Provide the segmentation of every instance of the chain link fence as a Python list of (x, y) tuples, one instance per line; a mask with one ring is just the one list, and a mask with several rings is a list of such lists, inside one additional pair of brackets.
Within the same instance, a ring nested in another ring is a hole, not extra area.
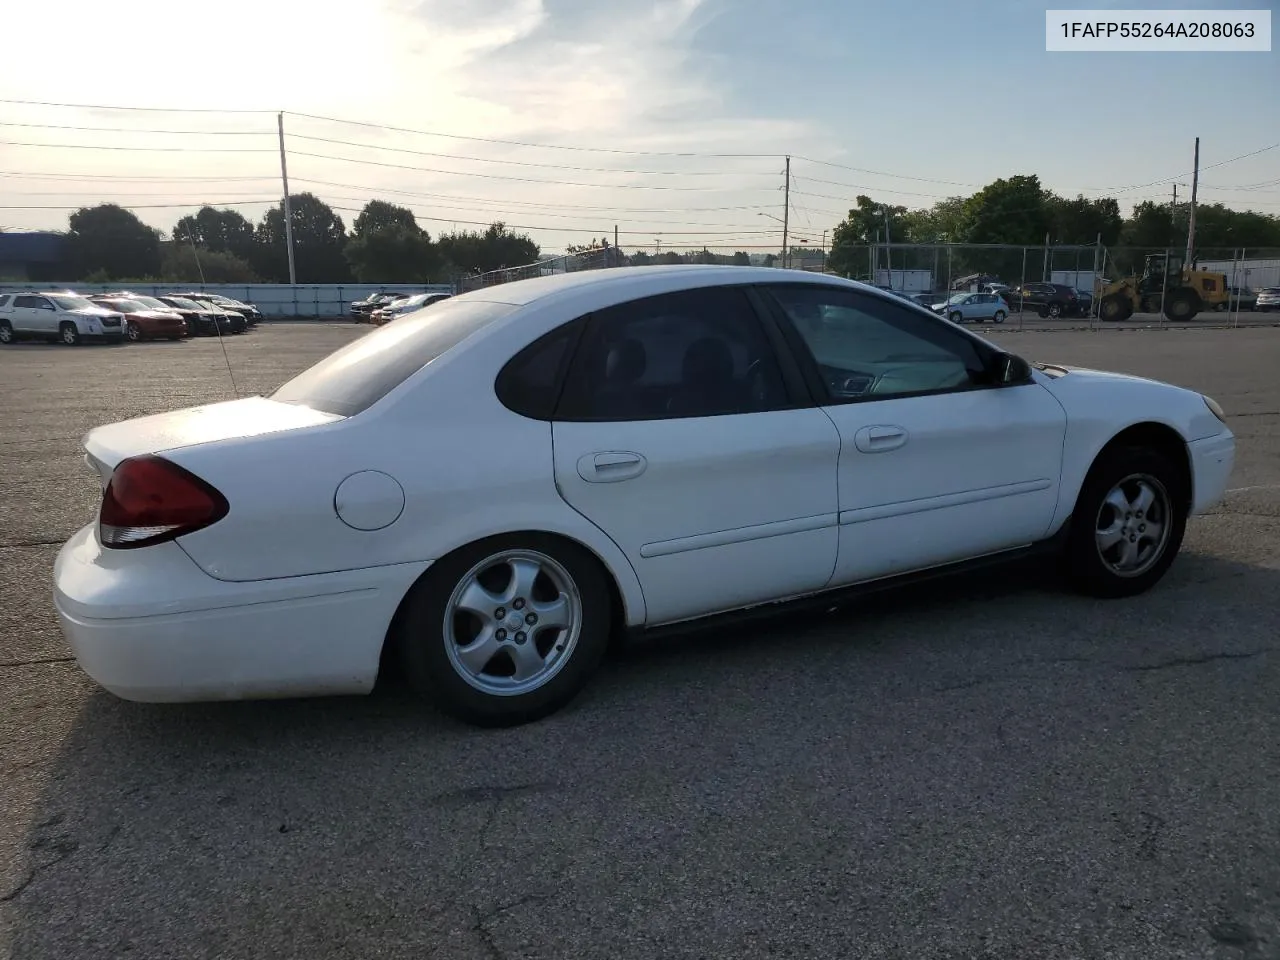
[[(793, 247), (786, 256), (776, 246), (669, 248), (604, 247), (461, 278), (457, 285), (460, 292), (532, 277), (620, 266), (703, 264), (774, 267), (827, 273), (866, 282), (936, 303), (959, 293), (997, 292), (1009, 302), (1009, 321), (1020, 326), (1086, 327), (1168, 323), (1160, 305), (1152, 300), (1121, 324), (1098, 321), (1098, 294), (1106, 284), (1128, 277), (1141, 278), (1149, 256), (1181, 258), (1185, 251), (1179, 247), (1108, 247), (1099, 245), (926, 244), (894, 243), (845, 247), (834, 255), (826, 248)], [(1227, 296), (1204, 306), (1190, 322), (1200, 327), (1280, 324), (1280, 313), (1257, 310), (1257, 291), (1280, 286), (1280, 248), (1209, 249), (1198, 250), (1195, 269), (1224, 275)], [(1077, 290), (1077, 305), (1051, 317), (1042, 302), (1028, 302), (1027, 285), (1054, 284)]]

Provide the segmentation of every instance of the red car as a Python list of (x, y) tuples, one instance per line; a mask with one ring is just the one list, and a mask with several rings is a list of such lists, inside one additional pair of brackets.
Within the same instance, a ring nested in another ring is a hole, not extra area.
[(128, 340), (135, 342), (145, 339), (161, 339), (179, 340), (189, 335), (188, 327), (181, 314), (171, 309), (155, 307), (142, 298), (101, 296), (89, 297), (93, 302), (125, 314), (125, 334)]

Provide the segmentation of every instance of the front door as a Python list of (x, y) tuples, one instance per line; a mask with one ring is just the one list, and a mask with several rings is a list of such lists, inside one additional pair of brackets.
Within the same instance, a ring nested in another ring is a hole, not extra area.
[(807, 398), (795, 371), (779, 359), (777, 332), (761, 321), (743, 288), (719, 287), (649, 297), (595, 313), (588, 321), (552, 425), (556, 484), (565, 500), (612, 538), (629, 558), (643, 587), (649, 625), (670, 622), (816, 591), (828, 582), (835, 564), (838, 538), (837, 464), (841, 440), (831, 420)]
[(1058, 497), (1066, 419), (1064, 409), (1048, 391), (1033, 380), (1018, 386), (996, 386), (989, 371), (993, 350), (955, 327), (852, 289), (812, 285), (780, 285), (768, 289), (793, 331), (794, 340), (825, 398), (824, 409), (839, 429), (842, 445), (839, 468), (840, 549), (833, 586), (936, 566), (1034, 543), (1048, 535)]

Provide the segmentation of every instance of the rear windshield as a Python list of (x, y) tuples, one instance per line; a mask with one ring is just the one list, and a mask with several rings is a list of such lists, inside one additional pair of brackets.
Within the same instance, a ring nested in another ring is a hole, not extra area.
[(431, 308), (401, 316), (330, 355), (288, 382), (272, 395), (272, 399), (301, 405), (340, 416), (352, 416), (366, 409), (424, 366), (490, 323), (510, 314), (516, 307), (509, 304), (480, 301), (456, 301), (439, 303)]

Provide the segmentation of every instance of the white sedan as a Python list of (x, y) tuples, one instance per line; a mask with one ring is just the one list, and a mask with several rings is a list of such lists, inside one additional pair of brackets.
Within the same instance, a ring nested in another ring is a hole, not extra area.
[(1225, 495), (1235, 442), (1215, 401), (1189, 390), (1134, 377), (1027, 362), (928, 312), (868, 286), (815, 274), (768, 269), (690, 266), (609, 269), (526, 280), (457, 296), (371, 332), (287, 382), (276, 393), (137, 419), (93, 429), (83, 445), (105, 488), (99, 517), (65, 544), (54, 566), (55, 602), (64, 631), (84, 671), (117, 696), (148, 702), (366, 693), (384, 663), (398, 663), (413, 686), (449, 713), (478, 724), (503, 725), (538, 719), (567, 703), (590, 679), (614, 630), (645, 630), (793, 600), (819, 600), (878, 584), (1047, 549), (1061, 552), (1072, 584), (1094, 596), (1116, 598), (1144, 592), (1163, 576), (1179, 550), (1187, 520)]

